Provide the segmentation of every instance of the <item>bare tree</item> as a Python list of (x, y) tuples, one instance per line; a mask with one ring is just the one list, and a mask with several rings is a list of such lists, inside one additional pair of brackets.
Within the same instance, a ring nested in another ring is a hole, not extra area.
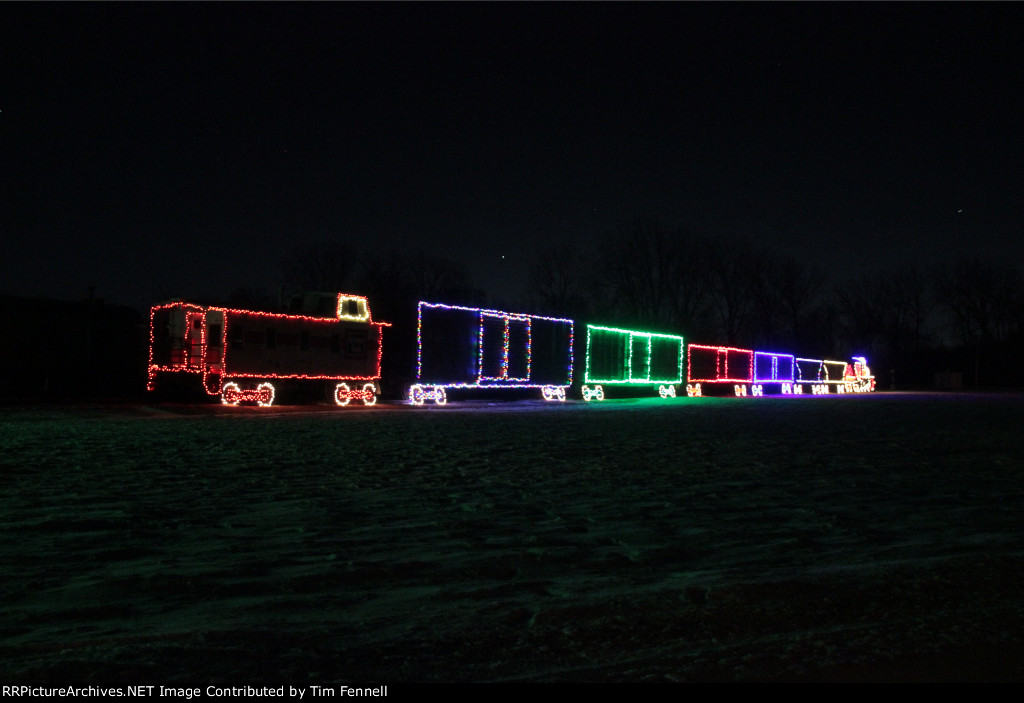
[(787, 257), (775, 268), (776, 276), (775, 284), (778, 292), (779, 318), (784, 337), (782, 341), (796, 348), (808, 346), (808, 330), (811, 326), (809, 322), (821, 304), (821, 298), (825, 288), (825, 276), (818, 271), (807, 268), (792, 257)]
[(283, 284), (293, 292), (314, 291), (346, 291), (353, 282), (361, 256), (359, 250), (345, 241), (326, 241), (297, 250), (285, 259), (282, 274)]
[(474, 286), (469, 270), (464, 263), (451, 258), (430, 256), (422, 254), (406, 258), (406, 266), (417, 298), (427, 300), (446, 300), (453, 303), (476, 304), (485, 302), (485, 294)]
[(701, 243), (679, 229), (671, 243), (670, 271), (667, 282), (669, 322), (676, 328), (695, 338), (706, 338), (712, 331), (711, 314), (711, 280), (708, 269), (709, 258)]
[(775, 256), (761, 250), (755, 251), (746, 250), (743, 257), (750, 256), (749, 272), (746, 278), (746, 284), (751, 311), (749, 335), (745, 341), (760, 347), (778, 348), (783, 319), (781, 298), (782, 276), (782, 266)]
[(578, 246), (566, 240), (561, 240), (548, 244), (540, 245), (534, 248), (530, 264), (529, 275), (532, 298), (531, 302), (538, 310), (549, 314), (577, 318), (589, 317), (591, 312), (589, 291), (592, 287), (590, 280), (592, 269), (587, 256), (581, 253)]
[(939, 303), (951, 317), (954, 328), (964, 344), (969, 345), (977, 342), (1004, 341), (1015, 331), (1024, 292), (1019, 271), (1011, 267), (995, 265), (973, 258), (942, 269), (937, 276), (936, 296)]
[(484, 303), (485, 294), (474, 286), (468, 268), (460, 261), (449, 258), (428, 255), (422, 252), (408, 253), (389, 251), (363, 257), (359, 279), (361, 290), (374, 291), (383, 300), (402, 301), (413, 306), (420, 300), (466, 304)]
[(708, 254), (708, 270), (710, 278), (710, 288), (711, 304), (717, 326), (718, 336), (729, 344), (739, 343), (748, 336), (755, 310), (751, 294), (750, 280), (757, 266), (748, 243), (741, 239), (708, 241), (704, 246)]
[(639, 219), (630, 224), (617, 228), (603, 241), (601, 273), (616, 308), (629, 318), (641, 324), (660, 323), (665, 320), (665, 312), (670, 310), (674, 278), (680, 268), (679, 256), (680, 250), (663, 224), (652, 219)]
[(936, 306), (932, 282), (929, 275), (918, 266), (905, 265), (893, 272), (890, 278), (891, 304), (889, 337), (893, 345), (910, 352), (919, 353), (927, 341), (929, 323)]
[(929, 324), (934, 306), (928, 274), (913, 265), (901, 265), (888, 270), (859, 274), (841, 283), (834, 291), (840, 320), (842, 346), (848, 352), (862, 352), (871, 356), (877, 373), (888, 377), (887, 385), (894, 385), (896, 376), (918, 383), (926, 381), (928, 362), (925, 347)]
[(834, 291), (840, 323), (842, 342), (845, 347), (866, 350), (880, 349), (891, 301), (888, 283), (889, 273), (870, 273), (864, 272), (838, 284)]
[(973, 358), (974, 387), (981, 386), (984, 378), (986, 383), (1006, 377), (1005, 370), (1019, 358), (1020, 349), (1014, 349), (1014, 343), (1019, 344), (1024, 296), (1024, 286), (1018, 269), (971, 259), (941, 269), (936, 280), (936, 299), (940, 308), (948, 315), (952, 329)]

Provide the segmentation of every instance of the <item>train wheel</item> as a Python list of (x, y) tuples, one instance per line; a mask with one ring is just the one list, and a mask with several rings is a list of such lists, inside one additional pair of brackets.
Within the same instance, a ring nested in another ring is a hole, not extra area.
[(437, 405), (445, 405), (447, 401), (446, 394), (444, 387), (438, 386), (434, 388), (434, 400)]
[(271, 407), (275, 398), (275, 387), (267, 381), (258, 385), (256, 390), (258, 394), (257, 404), (261, 407)]
[(335, 389), (334, 395), (335, 403), (339, 406), (347, 406), (351, 400), (350, 390), (348, 385), (345, 383), (339, 383)]
[(362, 398), (364, 405), (371, 406), (376, 403), (377, 399), (375, 388), (372, 383), (366, 383), (363, 388), (363, 398)]
[(598, 401), (605, 401), (605, 395), (602, 386), (598, 385), (596, 388), (596, 397)]
[(221, 378), (220, 373), (209, 372), (205, 374), (204, 373), (203, 382), (204, 389), (208, 395), (215, 396), (218, 394), (218, 389), (221, 388)]
[(237, 383), (229, 382), (224, 385), (221, 394), (221, 400), (222, 404), (232, 406), (238, 406), (240, 401), (239, 396), (240, 392), (240, 388)]
[(411, 386), (409, 396), (413, 405), (424, 405), (425, 397), (424, 389), (419, 384)]

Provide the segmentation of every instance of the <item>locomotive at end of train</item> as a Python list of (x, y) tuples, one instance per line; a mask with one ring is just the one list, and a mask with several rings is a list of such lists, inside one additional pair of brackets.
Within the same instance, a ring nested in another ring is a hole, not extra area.
[(147, 390), (154, 391), (165, 388), (182, 390), (198, 386), (210, 396), (218, 396), (225, 405), (251, 404), (271, 406), (283, 390), (304, 398), (326, 396), (342, 407), (354, 400), (373, 406), (380, 392), (383, 329), (391, 323), (374, 322), (365, 296), (345, 294), (332, 295), (308, 294), (301, 299), (301, 313), (290, 314), (263, 312), (202, 305), (176, 300), (153, 306), (150, 315), (150, 343)]

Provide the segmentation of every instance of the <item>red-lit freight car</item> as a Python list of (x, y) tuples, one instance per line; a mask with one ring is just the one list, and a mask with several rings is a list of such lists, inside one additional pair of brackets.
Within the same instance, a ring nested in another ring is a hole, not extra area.
[(321, 389), (339, 405), (347, 405), (353, 398), (372, 406), (378, 397), (382, 352), (382, 329), (390, 323), (373, 322), (367, 298), (355, 294), (306, 297), (303, 314), (252, 311), (172, 301), (151, 308), (148, 388), (199, 386), (210, 396), (219, 396), (224, 404), (254, 403), (270, 406), (282, 388), (308, 395)]

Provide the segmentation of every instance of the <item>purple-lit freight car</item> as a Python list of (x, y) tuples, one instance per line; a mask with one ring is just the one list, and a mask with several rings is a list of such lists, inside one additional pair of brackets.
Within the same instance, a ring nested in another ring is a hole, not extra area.
[(418, 305), (416, 384), (409, 389), (409, 398), (415, 405), (430, 400), (443, 405), (447, 399), (446, 389), (503, 388), (539, 388), (545, 400), (565, 400), (567, 388), (572, 384), (573, 352), (573, 320), (424, 302)]

